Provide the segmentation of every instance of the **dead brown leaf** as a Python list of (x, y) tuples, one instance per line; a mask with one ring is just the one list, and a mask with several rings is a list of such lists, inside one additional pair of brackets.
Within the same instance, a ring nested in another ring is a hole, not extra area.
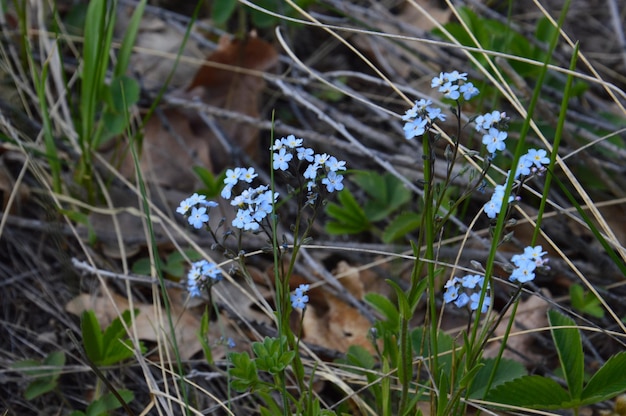
[[(182, 300), (185, 294), (178, 289), (168, 289), (171, 299), (172, 313), (179, 350), (182, 359), (189, 359), (202, 349), (196, 335), (200, 325), (200, 320), (190, 311), (182, 308)], [(112, 294), (114, 305), (107, 296), (80, 294), (65, 305), (66, 311), (79, 316), (86, 310), (93, 310), (102, 328), (107, 326), (118, 316), (114, 304), (120, 312), (130, 309), (128, 299), (116, 294)], [(142, 340), (156, 342), (160, 339), (169, 338), (169, 333), (163, 333), (163, 329), (168, 326), (162, 320), (166, 315), (164, 310), (158, 310), (153, 305), (135, 302), (133, 306), (140, 311), (136, 317), (135, 324), (138, 338)]]
[[(536, 340), (535, 336), (531, 333), (526, 333), (516, 336), (516, 332), (546, 327), (548, 324), (547, 317), (548, 303), (538, 296), (531, 296), (526, 301), (521, 301), (516, 313), (515, 320), (511, 335), (507, 341), (507, 349), (503, 352), (503, 357), (520, 361), (520, 357), (519, 353), (528, 358), (526, 365), (537, 363), (543, 360), (544, 356), (534, 352), (532, 347)], [(496, 356), (500, 347), (501, 343), (498, 341), (489, 343), (483, 355), (487, 358)], [(494, 336), (503, 336), (506, 330), (510, 316), (510, 310), (504, 317), (498, 326), (495, 331)], [(541, 290), (545, 297), (551, 297), (546, 288)]]

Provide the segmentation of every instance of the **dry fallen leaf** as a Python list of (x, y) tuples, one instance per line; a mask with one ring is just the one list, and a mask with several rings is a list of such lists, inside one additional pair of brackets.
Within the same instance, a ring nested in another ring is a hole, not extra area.
[[(537, 363), (544, 359), (544, 356), (534, 352), (532, 347), (536, 341), (535, 336), (531, 333), (525, 333), (521, 335), (515, 335), (516, 332), (546, 327), (548, 324), (547, 317), (548, 303), (538, 296), (531, 296), (527, 300), (521, 301), (516, 313), (514, 327), (513, 325), (512, 332), (507, 341), (507, 349), (503, 352), (503, 357), (520, 361), (520, 354), (529, 360), (523, 364), (530, 365)], [(487, 358), (496, 356), (501, 344), (500, 342), (492, 342), (487, 347), (483, 356)], [(494, 336), (501, 336), (505, 333), (508, 323), (510, 315), (510, 310), (502, 320), (495, 331)], [(546, 298), (551, 297), (546, 288), (541, 291)]]
[[(179, 350), (182, 359), (189, 359), (202, 349), (196, 335), (200, 325), (200, 320), (191, 311), (183, 309), (180, 300), (184, 295), (180, 290), (168, 289), (171, 299), (172, 313)], [(135, 323), (138, 339), (155, 342), (159, 339), (169, 339), (169, 331), (163, 332), (163, 328), (167, 328), (167, 323), (162, 321), (166, 315), (164, 310), (157, 310), (153, 305), (144, 303), (134, 302), (133, 307), (139, 310)], [(65, 305), (65, 309), (72, 314), (79, 316), (86, 310), (93, 310), (102, 328), (107, 326), (118, 316), (114, 306), (108, 297), (88, 294), (80, 294)], [(112, 293), (113, 300), (119, 311), (122, 312), (129, 309), (128, 298)]]
[[(230, 164), (231, 149), (224, 147), (204, 121), (193, 111), (176, 108), (160, 109), (148, 121), (145, 128), (141, 154), (140, 167), (146, 181), (166, 188), (187, 191), (197, 189), (200, 184), (197, 176), (191, 167), (200, 166), (217, 174)], [(259, 117), (260, 95), (266, 84), (260, 74), (276, 64), (278, 55), (272, 45), (254, 36), (250, 36), (244, 40), (231, 39), (227, 37), (221, 39), (217, 50), (206, 59), (206, 66), (200, 68), (186, 87), (172, 94), (179, 98), (200, 101), (206, 104), (254, 118)], [(215, 120), (215, 124), (226, 139), (231, 141), (233, 147), (243, 149), (252, 159), (256, 158), (258, 151), (258, 128), (235, 120)], [(125, 143), (109, 153), (109, 158), (115, 161), (121, 159), (120, 170), (127, 178), (134, 178), (135, 166)]]

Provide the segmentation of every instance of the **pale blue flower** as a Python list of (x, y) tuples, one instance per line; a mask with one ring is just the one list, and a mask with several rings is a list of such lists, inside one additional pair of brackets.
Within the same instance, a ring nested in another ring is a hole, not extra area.
[(445, 303), (450, 303), (457, 299), (458, 295), (458, 291), (459, 289), (456, 285), (452, 285), (452, 286), (447, 287), (447, 289), (444, 293), (443, 298)]
[(542, 149), (536, 150), (538, 149), (529, 149), (525, 156), (538, 168), (540, 168), (544, 165), (548, 165), (550, 163), (550, 159), (547, 156), (546, 150)]
[(289, 168), (288, 162), (292, 160), (293, 156), (291, 153), (286, 152), (285, 148), (281, 148), (279, 152), (273, 154), (273, 170), (280, 170), (285, 171)]
[(457, 307), (460, 308), (461, 308), (468, 304), (470, 300), (470, 297), (465, 293), (464, 293), (459, 294), (459, 295), (454, 302)]
[(448, 98), (453, 100), (457, 100), (460, 96), (460, 94), (458, 90), (459, 86), (450, 82), (447, 82), (439, 88), (439, 92), (443, 93), (445, 98)]
[(406, 139), (409, 140), (415, 137), (423, 135), (425, 133), (425, 129), (428, 121), (429, 120), (421, 118), (415, 119), (417, 120), (407, 122), (403, 127)]
[(325, 153), (324, 153), (322, 154), (316, 154), (314, 158), (315, 162), (316, 165), (321, 166), (325, 166), (325, 165), (331, 156)]
[(234, 169), (228, 169), (226, 172), (225, 178), (224, 180), (224, 184), (234, 186), (241, 178), (242, 169), (238, 167)]
[(460, 93), (463, 94), (463, 97), (466, 101), (471, 99), (479, 94), (479, 90), (470, 82), (466, 83), (464, 83), (459, 89)]
[(294, 148), (298, 148), (302, 145), (303, 141), (303, 139), (299, 138), (297, 138), (293, 135), (288, 135), (286, 139), (283, 139), (283, 143), (288, 147), (293, 149)]
[(507, 137), (507, 133), (493, 128), (489, 128), (489, 133), (483, 136), (482, 143), (485, 144), (489, 153), (493, 154), (497, 151), (501, 151), (506, 148), (505, 141)]
[(204, 195), (199, 195), (198, 193), (194, 193), (191, 197), (188, 198), (189, 200), (190, 205), (193, 205), (204, 204), (206, 200), (206, 196)]
[(310, 164), (307, 168), (303, 174), (304, 178), (313, 180), (315, 179), (317, 175), (317, 171), (319, 166), (316, 164)]
[(531, 170), (531, 168), (533, 165), (533, 161), (528, 158), (527, 155), (522, 155), (518, 161), (518, 164), (515, 172), (514, 179), (518, 179), (520, 175), (526, 176), (530, 174)]
[(297, 289), (296, 287), (295, 293), (290, 295), (291, 302), (293, 308), (300, 309), (304, 309), (309, 300), (309, 296), (305, 294), (309, 288), (309, 284), (301, 284)]
[[(470, 297), (470, 310), (477, 310), (479, 305), (480, 297), (480, 293), (473, 293)], [(489, 296), (485, 296), (483, 300), (482, 308), (481, 309), (481, 313), (486, 313), (491, 303), (491, 299)]]
[(524, 261), (520, 261), (518, 267), (514, 269), (509, 279), (511, 281), (517, 281), (521, 283), (525, 283), (535, 279), (535, 275), (534, 271), (537, 266), (535, 262), (531, 260), (526, 260)]
[(331, 156), (328, 160), (325, 165), (329, 170), (334, 172), (342, 170), (346, 170), (345, 166), (346, 162), (337, 160), (337, 158), (333, 156)]
[(199, 229), (203, 227), (203, 225), (209, 221), (209, 216), (206, 212), (208, 208), (202, 207), (198, 208), (193, 206), (191, 214), (188, 219), (189, 224), (193, 226), (194, 228)]
[(243, 168), (241, 174), (241, 175), (240, 179), (248, 183), (251, 183), (253, 179), (257, 177), (259, 175), (255, 173), (255, 169), (251, 167), (247, 169)]
[(330, 171), (326, 177), (326, 178), (322, 179), (322, 184), (326, 185), (328, 192), (338, 191), (342, 190), (344, 186), (342, 182), (343, 180), (343, 175), (339, 175), (334, 171)]
[(441, 112), (443, 111), (439, 108), (427, 107), (426, 110), (428, 118), (433, 122), (437, 120), (444, 121), (445, 121), (446, 117), (447, 116)]
[(485, 213), (489, 218), (494, 219), (499, 213), (501, 209), (502, 205), (502, 198), (498, 199), (499, 198), (494, 198), (492, 197), (483, 207), (483, 209)]
[(186, 215), (189, 211), (191, 209), (192, 205), (189, 198), (187, 198), (182, 201), (181, 201), (179, 206), (176, 210), (176, 212), (182, 215)]
[(477, 274), (475, 275), (467, 275), (463, 277), (462, 282), (462, 286), (466, 288), (473, 289), (477, 286), (477, 285), (482, 286), (482, 281), (484, 280), (483, 276)]
[(297, 156), (298, 160), (305, 160), (309, 162), (313, 162), (314, 158), (314, 153), (313, 149), (301, 147), (300, 147), (296, 149), (297, 153)]

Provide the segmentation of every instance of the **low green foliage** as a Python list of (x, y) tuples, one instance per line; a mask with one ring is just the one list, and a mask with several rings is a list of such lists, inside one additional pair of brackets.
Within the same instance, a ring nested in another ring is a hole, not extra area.
[[(213, 21), (219, 25), (225, 25), (227, 22), (237, 10), (238, 5), (255, 27), (262, 28), (266, 28), (277, 25), (282, 20), (278, 17), (264, 12), (255, 8), (245, 5), (241, 6), (237, 0), (216, 0), (212, 2), (211, 15)], [(253, 3), (260, 8), (275, 13), (290, 17), (298, 17), (297, 11), (288, 4), (279, 0), (256, 0)], [(314, 3), (316, 0), (295, 0), (294, 3), (298, 6), (305, 9)]]
[(578, 311), (596, 318), (603, 318), (605, 314), (600, 302), (598, 298), (591, 292), (586, 292), (580, 284), (572, 284), (570, 287), (570, 296), (571, 306)]
[(421, 222), (421, 215), (409, 209), (409, 204), (412, 198), (412, 194), (399, 179), (389, 173), (381, 174), (371, 171), (358, 171), (351, 175), (352, 181), (359, 186), (365, 195), (365, 202), (361, 203), (357, 202), (354, 195), (346, 188), (338, 194), (338, 203), (329, 203), (326, 208), (326, 212), (331, 219), (326, 224), (326, 231), (331, 234), (339, 235), (356, 234), (368, 231), (380, 236), (384, 243), (391, 243), (416, 230)]
[(548, 317), (551, 327), (552, 335), (558, 354), (562, 372), (565, 376), (567, 390), (551, 378), (536, 375), (532, 376), (526, 376), (510, 381), (499, 386), (487, 394), (487, 399), (495, 403), (529, 408), (550, 410), (554, 409), (577, 408), (610, 399), (626, 390), (626, 374), (623, 370), (626, 365), (626, 352), (622, 352), (612, 356), (584, 385), (584, 358), (581, 338), (575, 322), (570, 318), (556, 311), (548, 311)]
[(66, 357), (64, 351), (54, 351), (49, 354), (42, 360), (23, 360), (15, 362), (11, 367), (16, 370), (22, 371), (28, 376), (35, 379), (29, 383), (24, 392), (24, 397), (28, 400), (32, 400), (57, 388), (59, 378), (65, 365)]
[[(131, 316), (130, 311), (125, 311), (122, 315), (122, 319), (118, 318), (114, 319), (108, 327), (103, 331), (99, 324), (95, 314), (91, 309), (84, 312), (81, 318), (81, 328), (85, 352), (93, 364), (97, 366), (106, 366), (116, 364), (126, 360), (134, 356), (132, 341), (128, 339), (122, 320), (127, 325), (131, 325)], [(135, 315), (140, 311), (136, 310)]]
[[(113, 411), (122, 407), (123, 405), (115, 395), (111, 393), (108, 393), (95, 400), (89, 405), (85, 411), (75, 411), (69, 414), (71, 416), (103, 416), (108, 415)], [(127, 390), (118, 390), (117, 393), (121, 396), (125, 403), (128, 403), (134, 400), (134, 392)]]

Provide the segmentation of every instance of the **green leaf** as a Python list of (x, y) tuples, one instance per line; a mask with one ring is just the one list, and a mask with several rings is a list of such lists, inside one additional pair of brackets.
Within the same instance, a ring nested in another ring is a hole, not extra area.
[[(98, 416), (122, 407), (122, 405), (116, 396), (111, 393), (107, 393), (98, 399), (93, 402), (87, 407), (86, 414), (88, 416)], [(125, 403), (129, 403), (134, 399), (134, 395), (132, 391), (126, 390), (118, 390), (117, 392), (124, 401)]]
[(583, 403), (586, 405), (610, 399), (626, 390), (626, 371), (623, 370), (626, 368), (626, 352), (620, 352), (612, 357), (594, 374), (585, 387), (581, 395)]
[(586, 293), (581, 285), (577, 284), (570, 285), (570, 298), (572, 307), (578, 311), (589, 315), (598, 318), (604, 317), (604, 311), (598, 298), (591, 292)]
[(27, 400), (31, 400), (55, 389), (57, 385), (57, 379), (47, 378), (48, 377), (40, 379), (35, 380), (29, 384), (26, 388), (24, 392), (24, 398)]
[(242, 392), (246, 391), (249, 389), (256, 387), (259, 382), (256, 363), (251, 359), (247, 352), (238, 353), (236, 352), (232, 352), (228, 354), (228, 358), (232, 365), (229, 369), (228, 372), (231, 378), (231, 387), (237, 391)]
[(220, 25), (225, 24), (232, 15), (234, 11), (237, 4), (237, 0), (214, 0), (212, 5), (211, 12), (211, 17), (214, 23)]
[(368, 230), (371, 226), (368, 218), (363, 210), (349, 190), (347, 188), (338, 193), (338, 199), (340, 204), (330, 203), (326, 206), (326, 213), (336, 221), (326, 222), (326, 231), (332, 234), (356, 234)]
[(366, 202), (363, 209), (370, 222), (378, 221), (386, 218), (392, 213), (407, 203), (411, 198), (411, 193), (400, 180), (390, 173), (386, 173), (382, 175), (372, 171), (361, 171), (355, 173), (351, 179), (361, 187), (368, 195), (372, 199)]
[(125, 30), (125, 35), (117, 55), (117, 60), (114, 71), (114, 77), (119, 77), (126, 74), (135, 41), (140, 27), (142, 16), (146, 6), (147, 0), (140, 0), (136, 6), (132, 16)]
[(400, 328), (400, 317), (398, 309), (395, 306), (388, 298), (377, 293), (369, 293), (365, 295), (364, 300), (384, 316), (386, 320), (385, 325), (390, 331), (398, 332)]
[(126, 120), (126, 113), (128, 108), (139, 101), (140, 87), (136, 80), (125, 75), (113, 79), (106, 90), (106, 97), (109, 105), (114, 113), (122, 115), (124, 120)]
[(103, 335), (99, 324), (93, 310), (84, 311), (81, 317), (81, 329), (83, 340), (83, 344), (87, 357), (94, 363), (99, 363), (104, 358), (103, 354), (104, 350), (103, 343)]
[[(372, 355), (363, 347), (359, 345), (353, 345), (348, 348), (346, 355), (346, 363), (366, 369), (373, 369), (376, 363), (376, 361)], [(376, 377), (375, 375), (372, 376)]]
[(389, 244), (415, 230), (421, 225), (421, 214), (413, 212), (406, 212), (396, 216), (385, 229), (383, 233), (382, 239), (384, 243)]
[[(493, 389), (504, 383), (526, 375), (527, 373), (524, 365), (517, 361), (508, 359), (501, 359), (496, 370), (490, 389)], [(496, 363), (496, 359), (486, 359), (482, 361), (483, 365), (475, 376), (472, 382), (472, 385), (469, 391), (469, 397), (475, 399), (482, 399), (485, 395), (488, 382), (492, 372)]]
[(525, 407), (531, 409), (558, 409), (572, 407), (570, 400), (570, 395), (555, 381), (551, 379), (536, 375), (531, 376), (524, 376), (502, 384), (488, 393), (486, 399), (497, 404), (503, 404), (514, 406)]
[(576, 326), (575, 322), (570, 318), (554, 310), (548, 311), (548, 317), (551, 327), (551, 331), (569, 390), (572, 399), (576, 400), (580, 399), (582, 391), (584, 379), (584, 358), (580, 334), (577, 328), (553, 328), (559, 326)]

